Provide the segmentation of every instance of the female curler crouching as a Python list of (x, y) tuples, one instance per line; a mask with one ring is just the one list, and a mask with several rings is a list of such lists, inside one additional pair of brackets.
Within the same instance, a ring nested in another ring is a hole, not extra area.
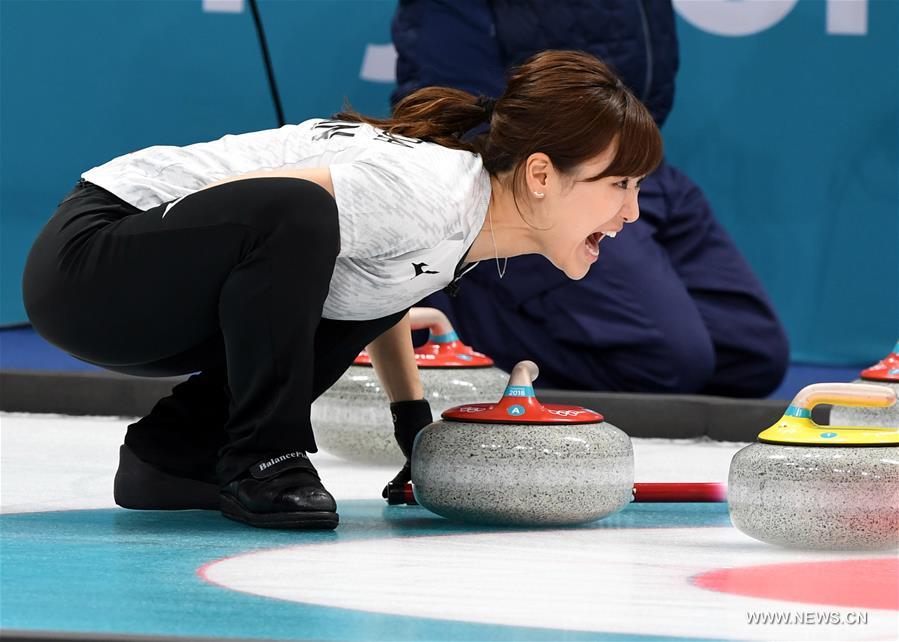
[[(26, 264), (23, 286), (26, 309), (35, 329), (47, 340), (80, 359), (119, 372), (150, 377), (196, 373), (127, 430), (116, 479), (115, 499), (123, 507), (143, 509), (220, 508), (226, 516), (258, 527), (333, 528), (339, 523), (334, 499), (323, 486), (307, 454), (316, 452), (309, 405), (349, 367), (357, 353), (366, 346), (390, 399), (398, 443), (408, 455), (416, 432), (432, 420), (414, 362), (406, 310), (426, 295), (453, 285), (480, 260), (491, 260), (502, 271), (505, 257), (540, 253), (572, 279), (582, 278), (598, 257), (601, 238), (638, 218), (637, 193), (640, 181), (661, 160), (661, 138), (652, 117), (605, 65), (585, 53), (547, 50), (514, 69), (505, 92), (496, 102), (453, 89), (428, 87), (406, 97), (388, 120), (368, 118), (351, 111), (271, 130), (235, 135), (184, 147), (155, 146), (122, 156), (84, 173), (37, 238)], [(486, 120), (491, 123), (490, 133), (466, 142), (458, 137)], [(408, 464), (397, 479), (409, 477)]]

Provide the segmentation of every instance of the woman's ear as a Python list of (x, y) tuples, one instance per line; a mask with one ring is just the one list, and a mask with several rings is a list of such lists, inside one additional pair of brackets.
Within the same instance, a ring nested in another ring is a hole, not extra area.
[(545, 195), (553, 173), (554, 169), (551, 161), (547, 155), (541, 152), (530, 154), (526, 162), (525, 173), (526, 186), (531, 195), (540, 194)]

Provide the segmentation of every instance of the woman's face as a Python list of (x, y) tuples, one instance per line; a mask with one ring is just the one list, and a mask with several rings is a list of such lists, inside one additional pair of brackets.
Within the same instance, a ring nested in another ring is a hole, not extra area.
[(526, 181), (529, 189), (527, 194), (534, 216), (531, 221), (535, 227), (543, 228), (538, 234), (543, 254), (571, 279), (582, 279), (600, 255), (599, 245), (608, 233), (618, 233), (626, 222), (634, 222), (639, 216), (637, 196), (642, 177), (613, 176), (597, 178), (612, 162), (616, 149), (612, 146), (594, 158), (581, 164), (568, 174), (560, 174), (544, 154), (534, 154), (528, 160), (526, 168)]

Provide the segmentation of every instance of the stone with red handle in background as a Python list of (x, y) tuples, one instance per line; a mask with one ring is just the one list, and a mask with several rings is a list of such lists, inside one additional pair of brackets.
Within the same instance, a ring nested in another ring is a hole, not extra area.
[[(836, 425), (881, 426), (899, 427), (899, 404), (886, 407), (854, 406), (834, 405), (831, 411), (830, 423)], [(899, 396), (899, 340), (891, 353), (877, 363), (862, 371), (859, 379), (853, 383), (861, 383), (881, 385), (893, 389)]]

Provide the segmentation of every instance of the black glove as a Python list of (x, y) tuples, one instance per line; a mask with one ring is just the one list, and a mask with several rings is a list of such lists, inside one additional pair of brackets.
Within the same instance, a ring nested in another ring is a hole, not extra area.
[(401, 470), (382, 492), (383, 498), (388, 498), (391, 487), (396, 488), (404, 487), (411, 479), (411, 456), (415, 437), (421, 430), (433, 421), (430, 406), (426, 399), (395, 402), (390, 404), (391, 413), (394, 426), (394, 436), (407, 461)]
[(415, 437), (425, 427), (433, 421), (430, 405), (426, 399), (395, 402), (390, 404), (391, 415), (393, 421), (395, 438), (401, 450), (408, 460), (410, 460)]

